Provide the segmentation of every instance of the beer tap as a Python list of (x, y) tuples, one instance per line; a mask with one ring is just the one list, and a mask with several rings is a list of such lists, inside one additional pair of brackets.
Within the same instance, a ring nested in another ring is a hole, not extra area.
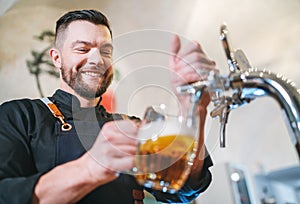
[[(235, 74), (241, 75), (247, 69), (251, 67), (245, 55), (242, 50), (238, 49), (233, 51), (230, 44), (229, 39), (227, 27), (224, 23), (220, 30), (220, 39), (222, 43), (225, 53), (230, 72), (228, 77), (214, 75), (213, 79), (208, 79), (214, 84), (216, 83), (212, 81), (217, 81), (218, 79), (222, 81), (221, 86), (212, 85), (208, 86), (210, 93), (216, 92), (216, 88), (227, 90), (231, 88), (230, 84), (231, 80), (231, 76)], [(212, 100), (214, 104), (215, 108), (211, 112), (210, 114), (212, 118), (218, 117), (220, 121), (220, 147), (225, 147), (225, 139), (226, 127), (228, 119), (229, 114), (231, 110), (240, 106), (246, 103), (248, 103), (251, 101), (242, 99), (241, 96), (242, 90), (237, 89), (233, 91), (231, 96), (220, 96), (218, 100), (214, 99)]]
[(251, 66), (242, 50), (238, 49), (232, 50), (229, 42), (227, 26), (223, 24), (220, 30), (220, 39), (224, 48), (230, 73), (227, 75), (222, 75), (212, 71), (208, 74), (208, 78), (204, 81), (199, 81), (189, 84), (177, 87), (177, 93), (182, 94), (190, 94), (191, 100), (196, 97), (198, 102), (202, 96), (202, 92), (209, 92), (211, 97), (211, 102), (213, 103), (214, 107), (210, 114), (214, 118), (218, 117), (220, 122), (220, 147), (225, 147), (225, 140), (226, 124), (227, 124), (230, 111), (244, 105), (249, 103), (257, 98), (265, 96), (270, 96), (278, 102), (283, 111), (285, 120), (292, 142), (295, 146), (300, 159), (300, 95), (293, 82), (287, 79), (281, 75), (264, 70), (259, 70)]

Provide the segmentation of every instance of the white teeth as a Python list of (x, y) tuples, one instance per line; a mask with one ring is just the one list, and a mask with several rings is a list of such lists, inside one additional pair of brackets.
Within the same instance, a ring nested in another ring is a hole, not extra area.
[(84, 72), (84, 74), (89, 76), (96, 77), (100, 77), (103, 76), (99, 73), (91, 72)]

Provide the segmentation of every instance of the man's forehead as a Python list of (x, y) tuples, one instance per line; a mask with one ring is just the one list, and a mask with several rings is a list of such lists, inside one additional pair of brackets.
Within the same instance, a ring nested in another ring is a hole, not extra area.
[(110, 33), (108, 28), (104, 25), (98, 24), (100, 25), (96, 25), (87, 21), (73, 21), (68, 27), (67, 34), (67, 38), (72, 42), (70, 43), (82, 42), (86, 42), (95, 44), (95, 43), (99, 44), (99, 43), (103, 44), (103, 43), (107, 44), (111, 44), (112, 42)]
[(100, 35), (109, 39), (111, 39), (111, 35), (109, 30), (107, 27), (107, 26), (100, 24), (94, 24), (88, 21), (79, 20), (77, 21), (73, 21), (73, 22), (69, 24), (68, 29), (69, 32), (67, 33), (71, 34), (74, 33), (78, 35), (88, 35), (86, 36), (93, 35)]

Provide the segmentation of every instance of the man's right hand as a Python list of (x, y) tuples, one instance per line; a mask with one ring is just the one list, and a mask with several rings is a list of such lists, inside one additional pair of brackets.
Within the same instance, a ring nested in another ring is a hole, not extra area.
[(92, 176), (93, 176), (102, 183), (104, 182), (108, 182), (116, 178), (118, 174), (118, 172), (125, 171), (132, 169), (135, 165), (134, 161), (138, 146), (138, 142), (137, 138), (138, 127), (136, 123), (130, 120), (119, 120), (105, 123), (98, 136), (93, 146), (87, 153), (90, 158), (89, 166), (89, 170)]

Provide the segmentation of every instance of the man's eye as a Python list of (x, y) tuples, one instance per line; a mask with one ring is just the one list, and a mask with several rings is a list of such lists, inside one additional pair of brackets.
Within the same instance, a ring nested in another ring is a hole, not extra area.
[(86, 48), (76, 48), (76, 51), (81, 52), (88, 52), (88, 49)]
[(113, 53), (109, 50), (101, 50), (101, 54), (105, 56), (111, 56), (112, 54)]

